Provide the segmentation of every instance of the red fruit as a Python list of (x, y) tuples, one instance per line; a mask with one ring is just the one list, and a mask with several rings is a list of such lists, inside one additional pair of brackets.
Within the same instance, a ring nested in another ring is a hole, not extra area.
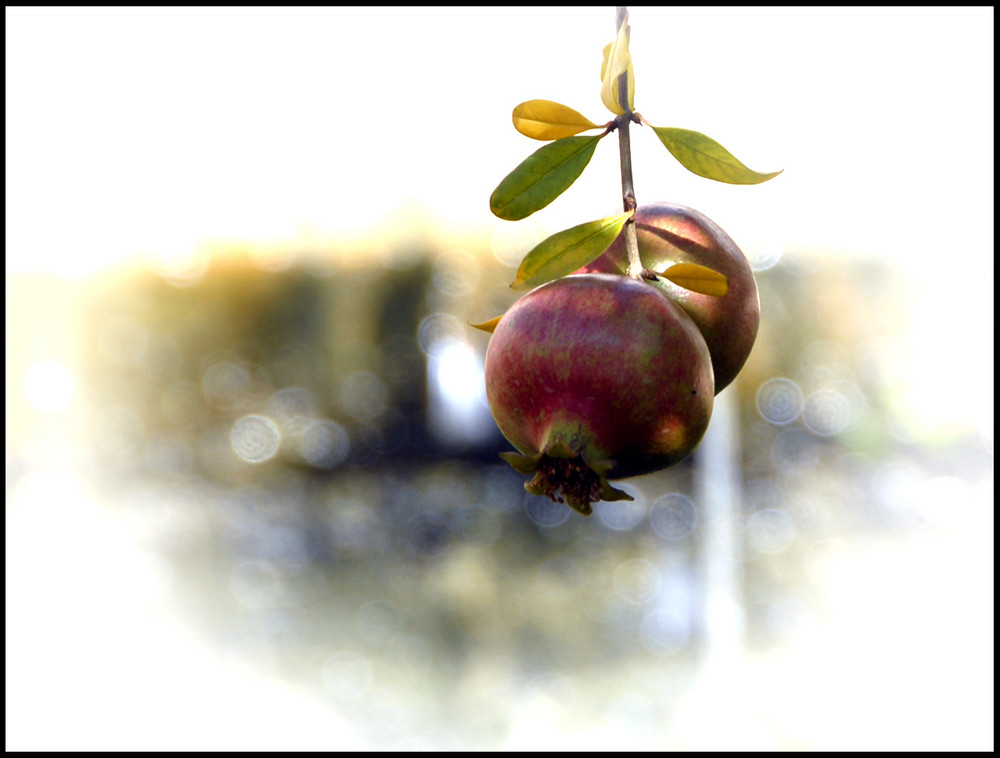
[[(728, 293), (719, 297), (697, 293), (679, 286), (661, 277), (654, 284), (687, 313), (701, 331), (712, 357), (716, 394), (730, 384), (746, 362), (755, 341), (760, 319), (759, 296), (750, 264), (733, 240), (721, 228), (699, 211), (679, 204), (661, 202), (639, 207), (634, 218), (641, 261), (645, 268), (661, 274), (674, 263), (694, 263), (717, 271), (727, 277), (729, 285)], [(623, 232), (602, 256), (575, 273), (605, 272), (625, 275), (628, 264)]]
[(693, 450), (707, 429), (713, 404), (714, 387), (710, 356), (703, 338), (691, 320), (657, 288), (641, 280), (608, 274), (569, 276), (542, 285), (521, 298), (500, 318), (487, 348), (485, 369), (488, 404), (502, 433), (521, 452), (502, 455), (517, 470), (535, 475), (525, 486), (528, 491), (564, 502), (586, 516), (596, 500), (630, 499), (627, 494), (611, 487), (606, 480), (648, 473), (679, 462)]

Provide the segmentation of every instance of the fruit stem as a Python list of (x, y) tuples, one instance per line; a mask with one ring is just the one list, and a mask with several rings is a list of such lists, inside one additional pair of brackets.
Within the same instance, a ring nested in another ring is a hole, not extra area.
[[(618, 130), (623, 200), (623, 208), (626, 212), (635, 210), (637, 206), (633, 184), (629, 129), (632, 118), (628, 100), (628, 74), (627, 70), (618, 77), (618, 99), (624, 113), (616, 118)], [(625, 241), (628, 258), (627, 274), (633, 278), (640, 279), (643, 268), (639, 254), (634, 221), (631, 217), (624, 225)], [(616, 11), (616, 34), (624, 24), (628, 20), (627, 6), (617, 6)]]

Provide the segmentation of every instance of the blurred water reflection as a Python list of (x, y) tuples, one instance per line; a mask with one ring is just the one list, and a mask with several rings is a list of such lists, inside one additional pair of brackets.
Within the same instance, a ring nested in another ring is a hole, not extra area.
[[(934, 721), (942, 682), (967, 701), (992, 689), (983, 673), (992, 631), (992, 443), (971, 430), (934, 438), (901, 437), (882, 348), (893, 337), (829, 318), (838, 300), (809, 297), (819, 280), (836, 291), (842, 272), (819, 265), (795, 268), (793, 255), (772, 256), (759, 270), (764, 315), (761, 340), (732, 392), (732, 489), (695, 488), (701, 454), (672, 469), (621, 484), (634, 500), (598, 504), (591, 519), (523, 490), (523, 478), (495, 456), (508, 447), (496, 431), (482, 395), (482, 363), (487, 337), (467, 325), (502, 312), (515, 296), (504, 285), (531, 232), (500, 226), (488, 254), (463, 245), (379, 252), (380, 270), (325, 270), (300, 255), (215, 262), (198, 258), (187, 268), (97, 280), (81, 295), (77, 353), (12, 359), (20, 396), (7, 427), (9, 649), (29, 651), (14, 668), (17, 683), (34, 682), (13, 714), (29, 719), (79, 670), (60, 651), (74, 632), (70, 655), (98, 655), (84, 672), (99, 690), (89, 699), (120, 706), (137, 684), (129, 671), (148, 656), (161, 655), (165, 691), (137, 723), (148, 730), (211, 671), (211, 693), (249, 684), (228, 668), (233, 661), (299, 694), (274, 696), (277, 713), (292, 707), (335, 724), (327, 739), (298, 722), (311, 749), (607, 749), (818, 748), (865, 745), (865, 735), (888, 729), (890, 746), (949, 746), (954, 730)], [(843, 738), (795, 699), (831, 709), (874, 681), (888, 699), (913, 686), (926, 697), (919, 726), (890, 703), (881, 717)], [(934, 662), (966, 649), (961, 676), (940, 665), (919, 685), (880, 664), (870, 638), (890, 646), (904, 641), (874, 633), (893, 619), (910, 652)], [(709, 564), (729, 572), (738, 615), (715, 614)], [(136, 733), (115, 743), (102, 728), (80, 727), (87, 746), (156, 746)], [(983, 736), (977, 713), (944, 710), (972, 742)], [(877, 555), (908, 568), (917, 556), (931, 562), (911, 583), (902, 567), (892, 580)], [(160, 652), (144, 647), (154, 619), (171, 621), (152, 637)], [(903, 311), (888, 275), (882, 297)], [(713, 542), (720, 529), (732, 539), (731, 552)], [(842, 672), (821, 662), (836, 647)], [(709, 634), (718, 623), (731, 624), (729, 636)]]

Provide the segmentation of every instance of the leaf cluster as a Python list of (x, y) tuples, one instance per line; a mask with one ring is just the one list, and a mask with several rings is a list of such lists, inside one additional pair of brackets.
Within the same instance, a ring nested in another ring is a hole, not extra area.
[[(630, 25), (622, 23), (614, 40), (604, 48), (601, 70), (601, 100), (616, 117), (603, 125), (593, 122), (574, 109), (554, 101), (538, 99), (523, 102), (514, 108), (511, 119), (516, 130), (530, 138), (550, 142), (527, 157), (499, 183), (490, 198), (490, 210), (499, 218), (512, 221), (524, 219), (548, 205), (576, 181), (590, 162), (600, 141), (628, 121), (649, 126), (670, 154), (687, 170), (699, 176), (721, 182), (743, 185), (759, 184), (778, 175), (781, 171), (762, 173), (751, 170), (714, 139), (696, 131), (673, 127), (655, 127), (633, 110), (635, 82), (632, 60), (629, 50)], [(633, 213), (628, 212), (574, 226), (548, 237), (526, 255), (511, 286), (517, 289), (533, 287), (569, 274), (597, 258), (611, 245)], [(708, 294), (717, 294), (721, 286), (718, 281), (701, 273), (675, 271), (677, 283)], [(619, 98), (618, 82), (622, 75), (626, 76), (626, 98)], [(578, 134), (601, 128), (601, 133), (589, 137)]]

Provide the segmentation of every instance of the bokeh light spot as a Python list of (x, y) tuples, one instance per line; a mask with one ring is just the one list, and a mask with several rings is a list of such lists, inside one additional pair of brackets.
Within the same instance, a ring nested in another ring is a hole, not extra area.
[(324, 688), (333, 696), (342, 700), (355, 700), (363, 696), (370, 688), (373, 677), (372, 667), (369, 661), (365, 656), (353, 651), (341, 651), (328, 658), (322, 668), (322, 680)]
[(530, 519), (538, 525), (547, 528), (555, 527), (562, 524), (568, 520), (571, 514), (571, 508), (565, 504), (555, 502), (546, 497), (525, 493), (525, 508)]
[(450, 344), (464, 339), (464, 328), (457, 318), (449, 314), (438, 312), (424, 318), (418, 327), (418, 341), (422, 350), (429, 355), (434, 355)]
[(668, 540), (678, 541), (686, 539), (694, 532), (697, 522), (697, 510), (693, 501), (688, 497), (680, 493), (670, 493), (657, 499), (653, 505), (650, 518), (652, 527), (655, 533)]
[(298, 419), (315, 415), (317, 411), (317, 402), (313, 393), (303, 387), (291, 386), (277, 391), (269, 398), (266, 409), (269, 416), (282, 426), (293, 423)]
[(233, 426), (231, 434), (231, 444), (236, 453), (243, 459), (249, 462), (258, 463), (263, 462), (273, 457), (278, 450), (280, 443), (280, 433), (276, 424), (268, 417), (252, 414), (241, 418)]
[(614, 585), (618, 595), (629, 602), (639, 604), (647, 602), (655, 596), (660, 584), (660, 573), (652, 563), (644, 559), (632, 559), (619, 564), (614, 571)]
[(301, 436), (299, 444), (300, 453), (305, 460), (312, 465), (323, 468), (334, 468), (346, 459), (350, 450), (350, 441), (347, 432), (341, 425), (329, 420), (315, 420), (310, 423)]
[(604, 526), (617, 531), (627, 531), (633, 529), (643, 521), (649, 510), (649, 505), (644, 495), (633, 485), (615, 485), (633, 497), (631, 501), (624, 500), (611, 502), (603, 501), (594, 504), (594, 512), (598, 519)]
[(232, 408), (237, 406), (244, 398), (250, 390), (251, 380), (250, 372), (243, 365), (226, 362), (220, 362), (209, 367), (204, 373), (202, 383), (205, 396), (209, 403), (221, 408)]
[(772, 268), (780, 262), (783, 255), (783, 249), (781, 243), (775, 240), (768, 240), (766, 243), (753, 246), (746, 249), (746, 255), (751, 266), (754, 272), (762, 272)]
[(801, 412), (803, 407), (803, 394), (801, 388), (792, 380), (785, 378), (774, 378), (765, 382), (758, 391), (756, 399), (758, 411), (764, 419), (775, 425), (783, 425), (788, 424), (795, 420)]
[(814, 433), (821, 436), (831, 436), (840, 432), (848, 425), (851, 415), (851, 408), (847, 399), (838, 391), (831, 389), (823, 389), (810, 394), (806, 400), (803, 415), (803, 419), (807, 427)]
[(151, 257), (150, 263), (151, 267), (172, 284), (178, 287), (188, 287), (198, 283), (208, 270), (210, 260), (208, 252), (204, 250), (177, 249), (177, 250), (163, 250)]
[(748, 542), (753, 549), (766, 554), (776, 554), (785, 551), (792, 543), (796, 536), (796, 528), (790, 517), (783, 510), (773, 509), (765, 509), (752, 514), (746, 523), (746, 530)]

